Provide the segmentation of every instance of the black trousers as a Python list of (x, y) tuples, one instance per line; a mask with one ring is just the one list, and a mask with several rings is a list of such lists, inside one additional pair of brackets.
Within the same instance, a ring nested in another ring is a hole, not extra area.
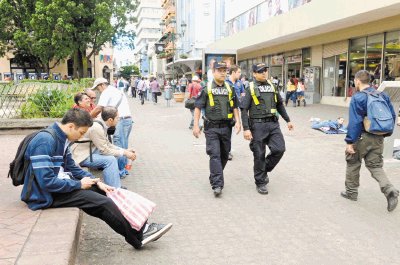
[(123, 216), (112, 200), (106, 196), (104, 192), (97, 188), (97, 186), (93, 186), (90, 190), (78, 190), (68, 193), (52, 193), (53, 201), (52, 208), (71, 207), (76, 207), (83, 210), (86, 213), (92, 216), (99, 218), (104, 221), (116, 232), (125, 237), (125, 240), (135, 248), (138, 249), (142, 246), (143, 230), (146, 226), (144, 225), (139, 232), (132, 228), (128, 221)]
[[(250, 144), (250, 148), (253, 153), (254, 161), (254, 172), (255, 184), (259, 186), (268, 184), (269, 180), (266, 172), (271, 172), (275, 167), (278, 163), (282, 157), (285, 151), (285, 142), (282, 133), (280, 129), (279, 122), (272, 121), (270, 122), (252, 123), (251, 130), (253, 138)], [(266, 156), (266, 145), (270, 149), (270, 153)]]
[(210, 175), (209, 177), (210, 183), (213, 189), (219, 187), (224, 188), (224, 183), (223, 170), (227, 164), (229, 153), (231, 149), (231, 143), (232, 127), (228, 127), (218, 128), (209, 128), (205, 127), (206, 147), (206, 152), (210, 158), (209, 169), (210, 167)]
[(136, 98), (136, 88), (135, 87), (131, 87), (131, 94), (133, 98)]

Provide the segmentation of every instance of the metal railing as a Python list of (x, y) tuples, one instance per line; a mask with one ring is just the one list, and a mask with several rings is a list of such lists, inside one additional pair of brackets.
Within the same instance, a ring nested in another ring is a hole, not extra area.
[(66, 111), (72, 107), (74, 103), (73, 98), (76, 93), (84, 90), (83, 85), (75, 84), (47, 83), (31, 83), (9, 84), (0, 84), (0, 119), (31, 118), (58, 118), (63, 116)]

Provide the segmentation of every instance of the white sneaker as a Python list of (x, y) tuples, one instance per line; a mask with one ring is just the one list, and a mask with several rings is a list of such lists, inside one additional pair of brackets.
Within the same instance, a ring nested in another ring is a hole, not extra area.
[(151, 223), (148, 228), (143, 234), (142, 246), (143, 246), (149, 243), (157, 240), (161, 237), (172, 228), (172, 223), (164, 224)]

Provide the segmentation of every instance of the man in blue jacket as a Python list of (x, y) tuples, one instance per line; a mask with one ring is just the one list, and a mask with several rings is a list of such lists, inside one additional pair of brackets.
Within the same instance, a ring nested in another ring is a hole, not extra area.
[[(387, 208), (389, 212), (394, 210), (397, 205), (399, 192), (391, 183), (387, 177), (383, 169), (383, 161), (382, 157), (383, 149), (383, 138), (391, 135), (378, 135), (366, 132), (363, 123), (364, 119), (367, 115), (367, 99), (368, 95), (365, 93), (357, 93), (352, 96), (349, 108), (349, 118), (348, 131), (345, 139), (347, 146), (345, 151), (347, 164), (346, 171), (346, 179), (345, 183), (346, 191), (341, 192), (341, 196), (347, 199), (357, 201), (361, 163), (364, 158), (366, 168), (371, 172), (372, 177), (378, 181), (381, 191), (386, 196), (388, 204)], [(369, 85), (370, 77), (368, 71), (362, 70), (355, 74), (354, 80), (357, 91), (367, 91), (372, 92), (376, 89)], [(382, 94), (387, 103), (390, 107), (394, 121), (396, 119), (396, 115), (389, 98), (386, 94)]]
[[(88, 214), (104, 220), (115, 231), (125, 237), (125, 240), (135, 248), (139, 248), (144, 245), (159, 238), (171, 228), (172, 224), (165, 225), (159, 224), (147, 224), (142, 227), (140, 231), (134, 230), (111, 199), (105, 196), (106, 192), (112, 191), (114, 188), (103, 183), (87, 172), (78, 167), (72, 158), (69, 147), (70, 143), (77, 140), (82, 137), (93, 123), (93, 121), (88, 112), (80, 109), (70, 109), (64, 116), (61, 123), (55, 123), (48, 128), (54, 130), (56, 138), (47, 132), (40, 132), (30, 142), (25, 153), (25, 158), (30, 162), (25, 178), (25, 183), (22, 192), (21, 197), (28, 205), (30, 209), (35, 210), (48, 208), (71, 207), (78, 207)], [(30, 194), (28, 194), (28, 189), (27, 180), (33, 171), (35, 177)]]

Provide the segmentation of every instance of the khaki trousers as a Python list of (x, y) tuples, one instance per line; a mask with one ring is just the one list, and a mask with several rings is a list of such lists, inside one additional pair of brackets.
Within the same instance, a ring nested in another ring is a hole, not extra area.
[(358, 194), (360, 171), (362, 159), (364, 159), (366, 168), (370, 171), (371, 175), (379, 184), (381, 190), (386, 197), (390, 192), (394, 191), (398, 192), (392, 185), (383, 169), (383, 156), (382, 156), (384, 144), (383, 143), (384, 137), (367, 133), (363, 133), (360, 139), (355, 144), (354, 148), (356, 152), (355, 154), (346, 154), (346, 160), (347, 164), (346, 171), (346, 179), (345, 183), (346, 191), (349, 195), (356, 198)]

